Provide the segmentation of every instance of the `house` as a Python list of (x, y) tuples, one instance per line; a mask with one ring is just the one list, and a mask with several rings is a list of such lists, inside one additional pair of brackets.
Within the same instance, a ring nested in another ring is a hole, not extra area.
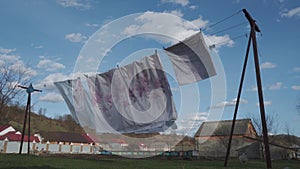
[(126, 149), (128, 146), (129, 145), (125, 140), (116, 138), (115, 139), (111, 139), (110, 144), (109, 142), (111, 149), (112, 147), (112, 150), (116, 151), (120, 151)]
[(238, 152), (238, 156), (243, 155), (241, 154), (246, 154), (248, 159), (260, 159), (262, 158), (262, 154), (260, 153), (262, 153), (261, 146), (259, 142), (254, 142), (248, 145), (243, 146), (235, 150)]
[(93, 145), (94, 141), (87, 135), (89, 134), (82, 133), (78, 133), (60, 132), (47, 132), (42, 134), (43, 138), (43, 141), (49, 141), (50, 143), (55, 144), (61, 143), (70, 145), (71, 143), (74, 145), (86, 144), (90, 145), (92, 143)]
[(6, 126), (0, 126), (0, 136), (7, 134), (5, 133), (16, 131), (12, 126), (4, 125)]
[[(0, 140), (5, 140), (6, 138), (10, 141), (21, 141), (22, 137), (22, 135), (19, 131), (15, 132), (17, 131), (11, 131), (5, 134), (0, 136)], [(24, 142), (28, 142), (29, 139), (29, 142), (39, 142), (41, 141), (37, 136), (33, 136), (31, 135), (28, 139), (28, 135), (24, 135)]]
[[(198, 148), (200, 152), (200, 155), (214, 157), (225, 157), (228, 145), (229, 138), (232, 124), (232, 120), (226, 120), (222, 121), (213, 121), (203, 122), (202, 124), (194, 136), (196, 141), (198, 142)], [(235, 157), (241, 153), (246, 152), (253, 153), (250, 157), (256, 158), (260, 158), (260, 152), (259, 148), (255, 145), (249, 146), (257, 141), (248, 138), (257, 138), (257, 133), (250, 119), (238, 119), (236, 121), (232, 139), (230, 156)]]
[(175, 145), (175, 148), (174, 146), (175, 151), (185, 151), (196, 150), (196, 144), (194, 138), (193, 138), (186, 136), (180, 141), (180, 142)]
[[(223, 121), (215, 121), (203, 122), (199, 129), (198, 130), (195, 135), (195, 139), (199, 140), (215, 140), (225, 136), (225, 137), (230, 135), (231, 128), (232, 124), (232, 120), (225, 120)], [(243, 138), (244, 136), (249, 137), (255, 138), (257, 137), (257, 133), (251, 121), (251, 119), (239, 119), (235, 121), (235, 126), (233, 134), (233, 138)]]
[[(21, 141), (22, 137), (22, 136), (21, 132), (17, 131), (11, 126), (6, 125), (4, 126), (0, 126), (0, 140), (5, 140), (6, 138), (10, 141)], [(24, 135), (24, 142), (28, 142), (29, 139), (30, 142), (36, 141), (34, 142), (39, 142), (41, 141), (37, 136), (33, 135), (30, 136), (28, 140), (28, 136), (29, 135)]]

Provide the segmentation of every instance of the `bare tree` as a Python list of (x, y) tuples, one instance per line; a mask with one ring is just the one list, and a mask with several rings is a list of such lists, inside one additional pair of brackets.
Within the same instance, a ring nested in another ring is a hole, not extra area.
[(294, 137), (292, 133), (293, 133), (293, 129), (291, 129), (290, 125), (286, 122), (285, 121), (284, 129), (286, 134), (287, 134), (286, 138), (289, 145), (295, 144), (295, 142)]
[(0, 71), (0, 121), (4, 118), (5, 118), (6, 109), (11, 102), (12, 104), (13, 98), (14, 100), (16, 96), (20, 94), (21, 90), (18, 89), (17, 86), (21, 81), (23, 85), (24, 84), (28, 84), (29, 80), (29, 78), (24, 78), (26, 74), (26, 70), (20, 70), (16, 69), (11, 66), (12, 64), (7, 63), (3, 63), (1, 66)]
[[(266, 122), (269, 134), (276, 134), (281, 126), (281, 124), (279, 120), (278, 119), (278, 115), (275, 113), (271, 113), (266, 115)], [(258, 136), (262, 136), (262, 128), (261, 117), (258, 115), (251, 114), (250, 113), (249, 118), (251, 118), (253, 125), (255, 128), (258, 135)]]

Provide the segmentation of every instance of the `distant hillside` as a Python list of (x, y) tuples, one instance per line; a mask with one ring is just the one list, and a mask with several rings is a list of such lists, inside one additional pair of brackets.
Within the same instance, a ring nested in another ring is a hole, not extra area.
[[(78, 133), (82, 133), (85, 131), (72, 119), (71, 115), (67, 115), (60, 119), (60, 120), (56, 119), (52, 119), (35, 113), (31, 113), (31, 133), (42, 133), (52, 131), (73, 132)], [(24, 119), (24, 109), (19, 108), (14, 106), (15, 107), (10, 107), (6, 108), (6, 110), (2, 115), (1, 122), (0, 120), (0, 125), (9, 125), (13, 126), (16, 130), (22, 131)], [(27, 127), (29, 126), (26, 126), (26, 133), (27, 131)]]

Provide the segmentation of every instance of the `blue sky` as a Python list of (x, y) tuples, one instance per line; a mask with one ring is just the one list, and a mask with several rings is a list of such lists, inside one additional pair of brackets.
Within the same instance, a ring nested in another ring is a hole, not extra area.
[[(216, 52), (223, 66), (226, 79), (226, 99), (211, 104), (211, 83), (208, 79), (195, 84), (200, 95), (195, 95), (193, 88), (185, 89), (191, 86), (179, 88), (172, 78), (172, 69), (168, 76), (175, 100), (176, 105), (182, 121), (189, 120), (196, 121), (194, 128), (198, 127), (203, 120), (209, 120), (209, 110), (220, 111), (222, 119), (228, 119), (232, 117), (246, 47), (247, 39), (244, 35), (250, 31), (247, 22), (242, 12), (220, 24), (210, 27), (215, 23), (244, 8), (250, 12), (263, 32), (257, 35), (260, 62), (266, 109), (267, 114), (276, 113), (281, 127), (278, 127), (277, 133), (285, 133), (284, 127), (287, 123), (292, 130), (293, 134), (300, 136), (300, 113), (296, 109), (296, 105), (300, 100), (300, 59), (299, 54), (300, 0), (260, 0), (248, 1), (232, 0), (222, 1), (158, 0), (148, 1), (130, 0), (126, 1), (68, 0), (49, 1), (43, 0), (29, 0), (25, 1), (15, 0), (0, 1), (0, 65), (6, 62), (14, 62), (18, 68), (26, 70), (36, 88), (41, 88), (45, 92), (33, 95), (34, 110), (41, 108), (47, 108), (46, 116), (53, 117), (70, 113), (66, 105), (53, 85), (52, 81), (64, 80), (70, 78), (81, 50), (95, 32), (116, 19), (129, 15), (138, 13), (146, 19), (141, 21), (144, 27), (130, 27), (136, 28), (123, 30), (132, 33), (149, 29), (155, 29), (159, 22), (169, 24), (170, 28), (163, 30), (179, 40), (196, 31), (196, 28), (182, 28), (178, 26), (175, 19), (161, 18), (155, 18), (155, 13), (173, 14), (192, 23), (203, 30), (212, 43), (217, 44)], [(128, 56), (133, 58), (142, 57), (150, 53), (155, 49), (160, 49), (169, 45), (175, 41), (149, 36), (138, 36), (122, 41), (113, 47), (100, 65), (99, 71), (109, 70)], [(251, 113), (258, 116), (259, 110), (257, 105), (258, 101), (252, 53), (251, 52), (242, 95), (242, 101), (238, 114), (239, 118), (249, 117)], [(159, 50), (163, 63), (168, 67), (168, 61), (163, 52)], [(215, 34), (216, 32), (241, 23), (238, 27)], [(196, 110), (189, 108), (200, 100), (199, 106)], [(187, 98), (182, 102), (181, 98)]]

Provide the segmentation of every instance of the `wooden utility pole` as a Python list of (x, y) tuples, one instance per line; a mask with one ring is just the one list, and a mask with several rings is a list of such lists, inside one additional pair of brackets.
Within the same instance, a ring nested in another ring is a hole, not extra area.
[(263, 139), (265, 150), (266, 161), (267, 169), (271, 169), (272, 167), (269, 145), (268, 136), (268, 132), (265, 115), (264, 100), (263, 98), (262, 85), (260, 72), (259, 61), (257, 46), (256, 37), (256, 32), (261, 32), (255, 21), (251, 16), (246, 9), (243, 9), (243, 14), (244, 12), (245, 16), (249, 22), (251, 30), (247, 48), (245, 60), (239, 88), (238, 94), (237, 103), (235, 107), (234, 115), (232, 123), (231, 131), (230, 135), (229, 142), (227, 149), (226, 158), (224, 163), (224, 167), (227, 167), (228, 159), (229, 158), (232, 139), (232, 135), (233, 135), (236, 118), (237, 113), (242, 89), (247, 62), (249, 51), (251, 40), (252, 42), (254, 60), (256, 75), (257, 86), (258, 90), (259, 103), (263, 133)]
[(26, 127), (27, 117), (28, 115), (28, 140), (27, 138), (28, 142), (27, 153), (28, 155), (30, 151), (30, 115), (31, 109), (30, 111), (31, 105), (31, 93), (36, 91), (38, 92), (42, 92), (42, 90), (34, 89), (32, 85), (31, 83), (28, 87), (23, 86), (19, 85), (17, 86), (23, 89), (26, 89), (27, 95), (28, 93), (27, 103), (25, 111), (25, 114), (23, 126), (21, 141), (19, 150), (19, 154), (23, 153), (22, 152), (22, 150), (24, 139), (25, 129)]

